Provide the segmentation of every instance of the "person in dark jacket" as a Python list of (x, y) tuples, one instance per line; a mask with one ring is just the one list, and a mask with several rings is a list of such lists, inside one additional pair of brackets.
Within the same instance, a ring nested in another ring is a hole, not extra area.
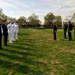
[(0, 20), (0, 49), (2, 49), (2, 25)]
[(71, 32), (73, 28), (73, 26), (71, 22), (69, 20), (68, 25), (68, 33), (69, 41), (73, 40), (72, 39), (72, 35)]
[(3, 24), (2, 25), (4, 38), (4, 45), (7, 46), (8, 34), (7, 23), (6, 25), (7, 20), (3, 20)]
[(64, 22), (64, 39), (66, 39), (67, 28), (68, 26), (67, 22)]
[(56, 40), (56, 36), (57, 28), (56, 23), (54, 23), (53, 28), (54, 40)]

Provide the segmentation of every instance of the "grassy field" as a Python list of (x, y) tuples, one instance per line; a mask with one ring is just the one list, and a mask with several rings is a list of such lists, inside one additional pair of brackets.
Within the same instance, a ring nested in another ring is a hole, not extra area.
[(0, 50), (0, 75), (75, 75), (75, 42), (73, 37), (73, 41), (64, 40), (63, 35), (63, 30), (58, 30), (57, 33), (57, 39), (55, 42), (53, 39), (53, 33), (51, 29), (23, 29), (19, 31), (19, 39), (12, 44), (7, 43), (10, 45), (6, 47), (4, 46), (3, 45), (3, 50)]

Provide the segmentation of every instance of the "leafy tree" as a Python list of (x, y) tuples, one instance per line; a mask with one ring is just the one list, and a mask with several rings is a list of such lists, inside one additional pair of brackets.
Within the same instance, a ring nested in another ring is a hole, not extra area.
[(19, 27), (23, 27), (24, 26), (26, 22), (26, 18), (23, 16), (22, 16), (18, 19), (17, 20)]
[(62, 25), (62, 17), (60, 16), (55, 16), (55, 19), (54, 19), (56, 22), (58, 27), (61, 27)]
[(37, 14), (36, 16), (34, 12), (32, 15), (28, 17), (29, 23), (31, 26), (32, 27), (36, 28), (40, 23), (42, 21), (39, 20)]
[(75, 22), (75, 12), (72, 16), (72, 21)]
[(53, 21), (55, 17), (53, 13), (51, 13), (51, 12), (47, 14), (44, 18), (44, 23), (45, 21), (44, 25), (47, 25), (49, 28), (52, 27)]
[(7, 20), (11, 22), (16, 22), (17, 21), (16, 18), (8, 17), (7, 16)]
[(7, 19), (7, 16), (4, 14), (2, 9), (0, 7), (0, 20)]
[(75, 38), (75, 12), (72, 16), (72, 20), (74, 25), (74, 40)]

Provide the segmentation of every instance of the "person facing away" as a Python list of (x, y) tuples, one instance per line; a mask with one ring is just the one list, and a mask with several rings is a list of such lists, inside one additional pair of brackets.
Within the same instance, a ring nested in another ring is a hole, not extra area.
[(67, 29), (68, 25), (66, 21), (64, 24), (64, 39), (66, 39), (66, 37)]
[(71, 22), (69, 20), (68, 25), (68, 33), (69, 41), (73, 40), (72, 39), (72, 35), (71, 32), (73, 28), (73, 26)]
[(53, 28), (54, 40), (56, 40), (56, 37), (57, 27), (55, 22), (53, 25)]
[(2, 49), (2, 28), (1, 19), (0, 22), (0, 49)]
[(3, 24), (2, 25), (4, 38), (4, 45), (7, 46), (8, 32), (7, 25), (7, 23), (6, 25), (7, 20), (3, 20)]

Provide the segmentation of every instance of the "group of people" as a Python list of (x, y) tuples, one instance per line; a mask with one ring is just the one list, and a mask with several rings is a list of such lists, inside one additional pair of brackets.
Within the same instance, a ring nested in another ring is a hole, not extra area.
[[(7, 20), (6, 20), (1, 21), (0, 19), (0, 49), (2, 49), (2, 37), (4, 37), (4, 46), (7, 46), (7, 42), (12, 43), (14, 43), (12, 42), (18, 39), (18, 32), (19, 28), (17, 22), (7, 22)], [(66, 39), (66, 35), (68, 32), (68, 37), (70, 41), (72, 40), (72, 36), (71, 32), (73, 28), (73, 26), (71, 22), (70, 21), (68, 22), (64, 22), (64, 27), (63, 25), (64, 31), (64, 39)], [(55, 22), (53, 25), (53, 29), (54, 39), (55, 41), (56, 39), (57, 25)]]
[(12, 42), (18, 39), (18, 32), (19, 28), (17, 22), (7, 22), (7, 20), (3, 20), (1, 21), (0, 19), (0, 49), (2, 49), (2, 37), (4, 40), (4, 46), (8, 46), (7, 42), (12, 43), (14, 43)]
[[(68, 32), (68, 38), (70, 42), (72, 39), (72, 32), (71, 34), (73, 27), (73, 26), (71, 22), (71, 21), (67, 22), (64, 22), (64, 27), (63, 25), (64, 33), (64, 39), (67, 39), (66, 35)], [(57, 27), (56, 23), (54, 23), (53, 28), (54, 40), (56, 40), (56, 37)]]

